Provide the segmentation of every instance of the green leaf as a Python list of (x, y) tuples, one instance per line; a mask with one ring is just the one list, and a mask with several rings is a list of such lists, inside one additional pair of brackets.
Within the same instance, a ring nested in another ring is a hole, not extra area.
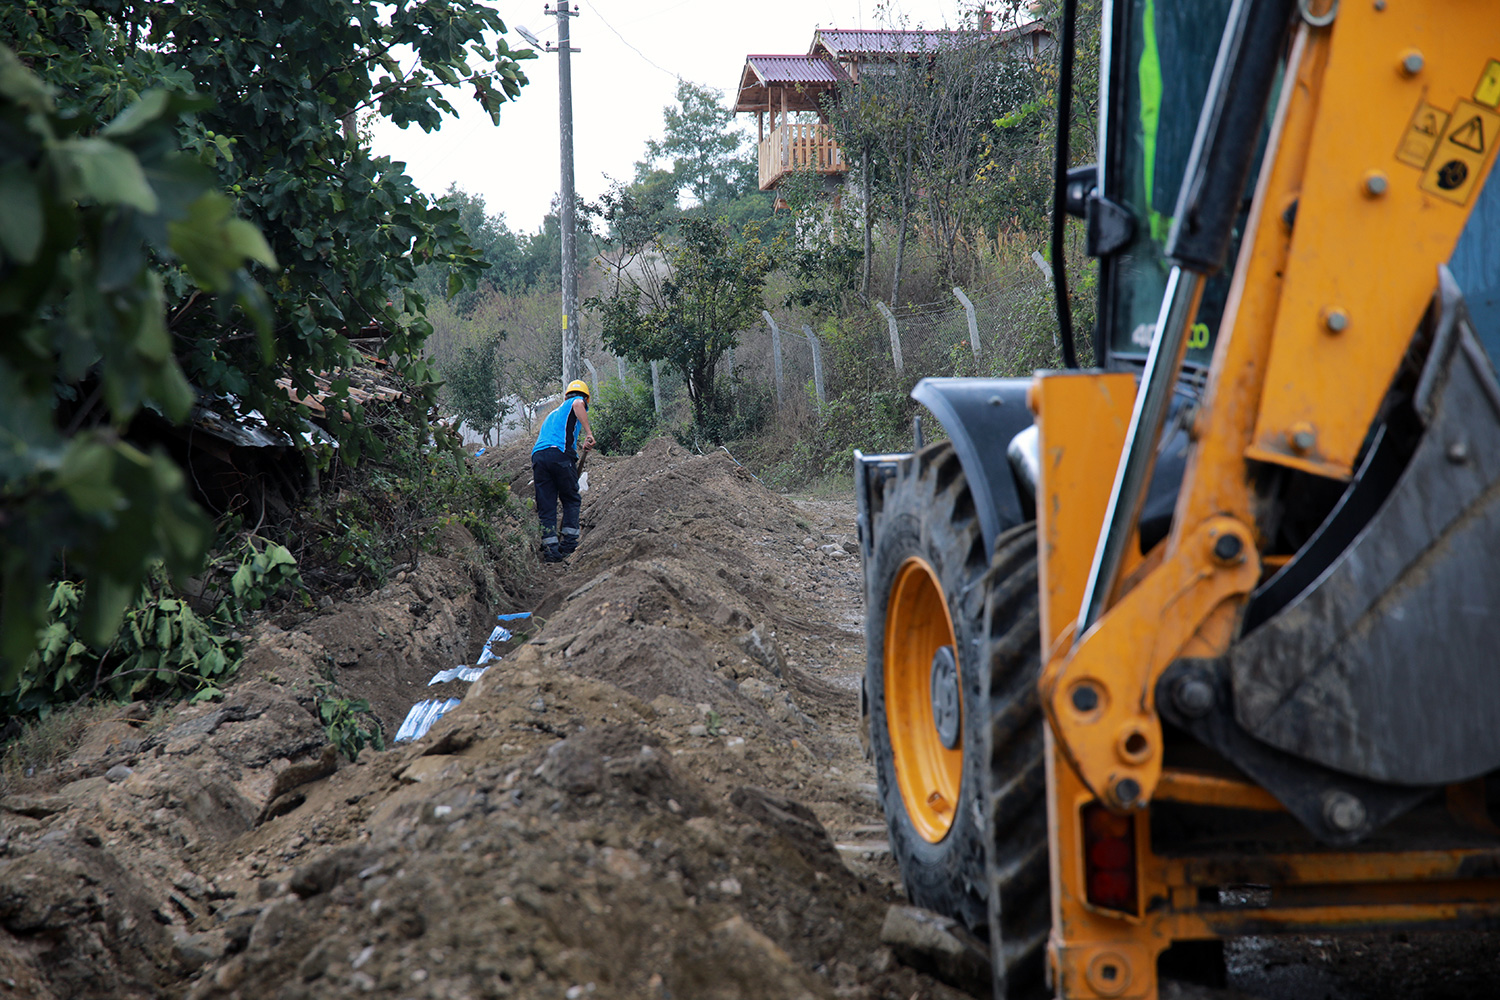
[(230, 250), (238, 253), (245, 258), (262, 264), (270, 269), (275, 270), (279, 267), (276, 257), (259, 229), (245, 219), (233, 218), (226, 223), (226, 241)]
[(53, 107), (52, 88), (28, 69), (9, 47), (0, 46), (0, 94), (22, 106), (35, 110), (51, 111)]
[(55, 147), (54, 155), (62, 161), (66, 179), (65, 194), (76, 200), (130, 206), (150, 215), (157, 211), (159, 203), (135, 155), (125, 148), (102, 138), (64, 140)]
[(80, 616), (79, 631), (84, 640), (100, 647), (106, 646), (113, 638), (126, 608), (130, 602), (134, 589), (131, 585), (101, 574), (90, 580)]
[(108, 514), (119, 510), (125, 501), (113, 480), (117, 455), (114, 449), (101, 441), (93, 439), (75, 439), (64, 454), (56, 485), (64, 493), (78, 512), (87, 514), (100, 513)]
[(265, 551), (270, 566), (286, 565), (297, 566), (297, 561), (288, 549), (281, 545), (272, 543)]
[(21, 265), (30, 265), (36, 261), (44, 233), (42, 209), (39, 192), (34, 179), (23, 162), (13, 161), (0, 166), (0, 249)]
[(224, 292), (234, 288), (233, 274), (248, 257), (273, 268), (277, 266), (274, 255), (259, 232), (249, 222), (231, 217), (232, 205), (225, 196), (217, 192), (206, 192), (189, 206), (186, 218), (168, 223), (169, 241), (172, 249), (195, 279), (210, 290)]
[(101, 135), (116, 137), (128, 136), (159, 120), (168, 112), (168, 95), (166, 91), (152, 90), (142, 95), (141, 99), (128, 107), (101, 131)]

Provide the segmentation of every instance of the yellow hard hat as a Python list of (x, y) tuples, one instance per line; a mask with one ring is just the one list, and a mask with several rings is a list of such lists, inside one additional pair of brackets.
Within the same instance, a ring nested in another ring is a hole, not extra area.
[(585, 398), (592, 398), (588, 384), (582, 380), (574, 380), (566, 386), (565, 395), (577, 392), (582, 393)]

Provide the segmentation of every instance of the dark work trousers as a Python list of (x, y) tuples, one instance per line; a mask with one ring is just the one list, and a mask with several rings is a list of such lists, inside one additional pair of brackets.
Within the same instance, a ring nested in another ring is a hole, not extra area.
[[(578, 543), (581, 499), (574, 462), (567, 455), (556, 448), (547, 448), (532, 455), (535, 489), (536, 508), (542, 528), (544, 546), (557, 543), (563, 555), (574, 551)], [(557, 525), (557, 505), (560, 499), (562, 507), (561, 540)]]

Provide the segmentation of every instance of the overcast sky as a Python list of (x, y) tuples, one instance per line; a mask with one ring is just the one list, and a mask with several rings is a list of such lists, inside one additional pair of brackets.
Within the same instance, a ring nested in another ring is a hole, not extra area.
[[(575, 0), (580, 12), (571, 21), (572, 44), (583, 51), (572, 55), (576, 188), (584, 199), (596, 198), (608, 187), (606, 176), (629, 181), (648, 139), (661, 133), (663, 107), (673, 103), (678, 77), (722, 90), (730, 102), (748, 53), (805, 53), (816, 27), (888, 27), (883, 8), (907, 18), (910, 27), (956, 26), (960, 0), (758, 0), (747, 5), (719, 0)], [(442, 129), (429, 135), (414, 126), (401, 130), (382, 121), (374, 131), (375, 152), (407, 162), (408, 173), (423, 191), (439, 195), (452, 183), (483, 198), (490, 214), (503, 214), (513, 230), (534, 232), (559, 188), (558, 71), (556, 54), (543, 53), (521, 64), (530, 80), (517, 101), (504, 105), (496, 128), (468, 94), (450, 96), (461, 117), (445, 119)], [(542, 0), (495, 0), (513, 48), (526, 47), (514, 28), (522, 24), (545, 42), (557, 39), (556, 18), (544, 13)], [(752, 115), (739, 118), (753, 127)]]

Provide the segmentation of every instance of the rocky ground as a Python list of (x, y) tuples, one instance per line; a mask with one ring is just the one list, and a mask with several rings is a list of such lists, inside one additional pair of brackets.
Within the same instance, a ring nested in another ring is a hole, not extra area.
[[(882, 923), (901, 896), (858, 731), (857, 686), (863, 663), (860, 580), (850, 500), (791, 500), (768, 491), (724, 451), (700, 457), (659, 439), (634, 458), (591, 460), (582, 549), (565, 565), (538, 567), (534, 579), (502, 579), (461, 527), (383, 589), (310, 614), (260, 623), (239, 680), (223, 702), (150, 715), (138, 706), (101, 718), (63, 764), (27, 776), (0, 801), (0, 997), (242, 998), (377, 995), (406, 998), (956, 998), (966, 995), (906, 965), (882, 940)], [(1316, 941), (1300, 949), (1234, 952), (1236, 983), (1267, 997), (1485, 996), (1486, 977), (1470, 968), (1439, 978), (1440, 989), (1388, 991), (1403, 944), (1338, 946)], [(413, 702), (432, 696), (463, 699), (424, 739), (346, 761), (334, 753), (313, 709), (326, 687), (369, 700), (390, 734)], [(536, 613), (478, 682), (426, 685), (436, 671), (476, 660), (498, 613)], [(480, 460), (525, 486), (525, 450), (503, 449)], [(1366, 984), (1339, 965), (1389, 970)]]

